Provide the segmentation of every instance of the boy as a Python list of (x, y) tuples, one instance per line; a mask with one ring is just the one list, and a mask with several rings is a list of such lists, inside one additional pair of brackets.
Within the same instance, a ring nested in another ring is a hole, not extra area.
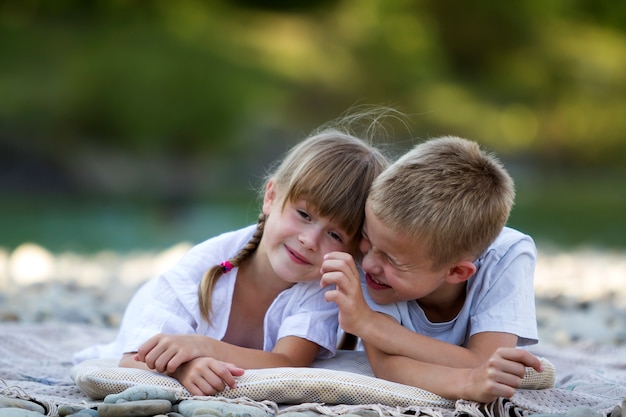
[(455, 137), (442, 137), (419, 144), (384, 171), (374, 182), (366, 204), (366, 216), (360, 248), (363, 253), (361, 266), (366, 275), (362, 285), (358, 268), (350, 255), (336, 252), (327, 255), (322, 267), (323, 285), (336, 284), (336, 289), (326, 293), (326, 299), (339, 305), (339, 322), (344, 331), (360, 337), (376, 377), (418, 387), (448, 398), (489, 402), (500, 396), (511, 397), (523, 378), (526, 366), (543, 371), (540, 359), (517, 347), (538, 343), (533, 286), (536, 249), (531, 238), (505, 226), (515, 197), (513, 181), (497, 159), (481, 150), (475, 142)]

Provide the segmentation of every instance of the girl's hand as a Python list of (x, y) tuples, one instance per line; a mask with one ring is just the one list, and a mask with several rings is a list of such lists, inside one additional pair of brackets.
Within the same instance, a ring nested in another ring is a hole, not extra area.
[(172, 374), (182, 365), (190, 361), (203, 356), (211, 356), (211, 338), (199, 335), (158, 334), (149, 339), (140, 346), (135, 356), (135, 360), (145, 363), (148, 367), (161, 373), (165, 373)]
[(466, 393), (462, 398), (486, 403), (492, 401), (498, 397), (510, 398), (514, 395), (515, 391), (520, 385), (525, 374), (525, 367), (533, 367), (538, 372), (543, 372), (543, 366), (540, 360), (529, 352), (521, 349), (513, 348), (500, 348), (495, 351), (493, 355), (479, 367), (470, 372), (468, 382), (466, 386)]
[(244, 369), (238, 367), (231, 363), (223, 362), (213, 358), (207, 357), (201, 357), (192, 360), (178, 367), (176, 371), (170, 375), (177, 379), (192, 395), (201, 396), (215, 395), (223, 391), (228, 387), (232, 389), (236, 387), (236, 381), (234, 377), (244, 375)]
[(322, 276), (321, 281), (321, 285), (325, 287), (329, 285), (333, 284), (337, 287), (326, 292), (325, 297), (326, 301), (337, 303), (339, 310), (339, 324), (344, 331), (359, 336), (358, 326), (363, 324), (363, 320), (367, 312), (371, 311), (364, 298), (361, 285), (359, 271), (353, 258), (350, 254), (341, 252), (332, 252), (325, 255), (321, 270)]

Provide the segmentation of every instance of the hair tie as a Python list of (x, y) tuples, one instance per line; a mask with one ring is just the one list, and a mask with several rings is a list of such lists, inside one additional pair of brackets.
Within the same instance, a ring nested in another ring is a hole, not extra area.
[(230, 261), (225, 261), (220, 264), (224, 273), (226, 273), (232, 270), (233, 268), (233, 266)]

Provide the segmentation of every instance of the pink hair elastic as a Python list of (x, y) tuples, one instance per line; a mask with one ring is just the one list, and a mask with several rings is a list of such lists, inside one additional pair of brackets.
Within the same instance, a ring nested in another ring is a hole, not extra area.
[(225, 261), (220, 264), (224, 272), (225, 274), (233, 269), (233, 265), (228, 261)]

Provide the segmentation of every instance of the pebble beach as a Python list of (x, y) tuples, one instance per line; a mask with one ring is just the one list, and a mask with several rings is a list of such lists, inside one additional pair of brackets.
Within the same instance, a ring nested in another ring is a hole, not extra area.
[[(0, 249), (0, 321), (23, 323), (65, 322), (86, 324), (114, 328), (118, 326), (127, 303), (138, 286), (146, 280), (169, 268), (192, 246), (188, 243), (180, 243), (162, 251), (133, 251), (126, 253), (107, 251), (86, 255), (67, 253), (54, 254), (42, 247), (31, 243), (26, 243), (11, 251)], [(565, 251), (540, 247), (535, 277), (537, 317), (541, 343), (553, 345), (566, 345), (575, 343), (609, 345), (626, 345), (626, 252), (583, 249)]]

